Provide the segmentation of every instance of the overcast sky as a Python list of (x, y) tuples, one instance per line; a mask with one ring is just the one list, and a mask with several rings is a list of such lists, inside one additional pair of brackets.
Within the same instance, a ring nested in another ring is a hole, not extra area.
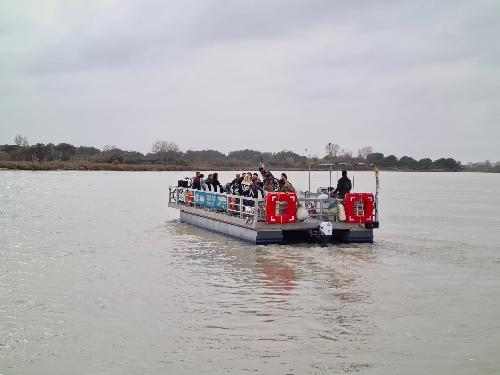
[(183, 150), (213, 148), (224, 152), (245, 147), (265, 151), (293, 150), (298, 153), (323, 154), (325, 143), (334, 142), (353, 152), (367, 144), (386, 154), (456, 158), (461, 161), (500, 160), (500, 1), (313, 1), (257, 1), (71, 0), (1, 0), (0, 5), (0, 144), (11, 143), (17, 133), (27, 136), (30, 142), (67, 142), (77, 145), (116, 145), (121, 148), (149, 151), (153, 142), (160, 139), (176, 142)]

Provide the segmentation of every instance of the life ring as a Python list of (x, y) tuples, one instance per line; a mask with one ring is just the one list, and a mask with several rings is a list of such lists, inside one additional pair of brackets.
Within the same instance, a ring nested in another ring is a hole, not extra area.
[(372, 193), (346, 193), (344, 200), (344, 205), (347, 223), (372, 223), (374, 220), (374, 197)]

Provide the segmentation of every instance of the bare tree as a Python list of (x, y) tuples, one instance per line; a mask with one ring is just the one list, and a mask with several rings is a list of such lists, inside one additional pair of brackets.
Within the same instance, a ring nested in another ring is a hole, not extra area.
[(29, 146), (28, 138), (21, 135), (22, 134), (17, 134), (14, 139), (14, 142), (16, 145), (24, 148)]
[(333, 158), (338, 158), (339, 155), (342, 149), (342, 148), (339, 144), (329, 143), (325, 148), (326, 152), (330, 158), (335, 159)]
[(367, 146), (360, 148), (357, 152), (357, 154), (358, 158), (365, 159), (366, 159), (367, 155), (373, 153), (373, 147), (369, 146)]
[(339, 154), (339, 157), (344, 160), (347, 161), (349, 161), (353, 159), (353, 152), (349, 150), (343, 149), (342, 150)]
[(116, 147), (118, 146), (112, 145), (106, 145), (103, 147), (103, 151), (108, 152), (106, 151), (110, 151), (118, 148)]
[(180, 149), (178, 145), (172, 142), (170, 142), (162, 140), (158, 140), (153, 144), (152, 149), (152, 153), (165, 152), (171, 152), (176, 153), (180, 152)]

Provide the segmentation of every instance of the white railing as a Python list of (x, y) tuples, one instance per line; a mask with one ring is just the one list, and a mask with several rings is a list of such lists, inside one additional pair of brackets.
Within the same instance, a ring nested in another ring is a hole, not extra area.
[(216, 212), (243, 219), (261, 221), (265, 221), (265, 200), (262, 198), (255, 198), (237, 195), (216, 192), (206, 191), (175, 186), (169, 186), (169, 203), (173, 203), (183, 205), (190, 207), (195, 207), (212, 212)]
[[(175, 186), (169, 186), (169, 203), (173, 203), (190, 207), (194, 207), (212, 212), (216, 212), (234, 217), (261, 222), (265, 221), (266, 213), (266, 204), (264, 198), (255, 198), (237, 195), (193, 189)], [(298, 197), (298, 205), (302, 206), (307, 209), (309, 216), (308, 220), (321, 221), (337, 221), (337, 214), (330, 208), (343, 203), (343, 199), (310, 197)], [(276, 210), (280, 210), (279, 204)]]

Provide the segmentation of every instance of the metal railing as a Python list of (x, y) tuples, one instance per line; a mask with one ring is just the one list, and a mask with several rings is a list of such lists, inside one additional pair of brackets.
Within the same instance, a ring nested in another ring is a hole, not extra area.
[(216, 212), (230, 216), (237, 217), (244, 219), (248, 222), (253, 220), (258, 221), (265, 221), (265, 202), (264, 198), (255, 198), (237, 195), (215, 192), (194, 189), (175, 186), (169, 186), (169, 203), (173, 203), (203, 209), (210, 212)]
[(344, 203), (343, 199), (331, 198), (305, 197), (298, 197), (298, 204), (307, 209), (310, 219), (321, 221), (338, 221), (338, 205)]
[[(266, 205), (265, 198), (255, 198), (224, 193), (199, 190), (175, 186), (169, 186), (169, 203), (173, 203), (190, 207), (194, 207), (211, 212), (215, 212), (234, 217), (238, 217), (247, 221), (264, 222), (266, 215)], [(303, 197), (298, 197), (298, 205), (307, 209), (309, 216), (307, 221), (338, 221), (337, 214), (335, 208), (339, 204), (343, 204), (343, 200), (335, 198), (319, 198), (314, 194)], [(284, 209), (278, 204), (276, 208), (278, 211)]]

